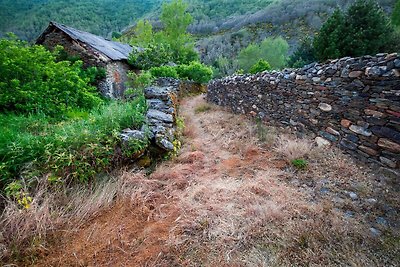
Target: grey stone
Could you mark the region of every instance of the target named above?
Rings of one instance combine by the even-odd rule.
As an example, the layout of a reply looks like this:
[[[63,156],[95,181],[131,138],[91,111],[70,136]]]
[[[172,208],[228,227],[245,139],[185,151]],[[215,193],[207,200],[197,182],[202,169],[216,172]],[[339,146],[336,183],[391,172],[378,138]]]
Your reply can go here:
[[[383,156],[379,157],[380,161],[384,164],[390,167],[391,168],[396,168],[397,164],[397,163],[385,157],[381,157]]]
[[[333,135],[323,131],[319,131],[318,133],[323,137],[328,140],[332,142],[336,142],[338,141],[338,137],[337,137]]]
[[[400,144],[400,132],[397,131],[393,129],[387,127],[377,126],[372,126],[371,129],[372,133],[380,137],[384,137],[390,139],[395,142]]]
[[[169,123],[173,123],[173,117],[171,114],[167,114],[163,112],[153,109],[149,109],[147,113],[147,116],[149,119],[153,119]]]
[[[343,139],[342,141],[341,139],[340,146],[347,149],[354,150],[357,148],[357,145],[345,139]]]
[[[372,227],[369,229],[372,235],[372,236],[377,237],[379,237],[381,234],[382,233],[378,230]]]
[[[349,195],[352,200],[354,200],[358,199],[358,195],[357,194],[353,192],[349,192]]]
[[[353,218],[355,214],[354,212],[347,210],[346,212],[345,210],[344,217],[347,218]]]
[[[163,136],[161,135],[156,135],[156,144],[161,148],[167,151],[173,151],[174,149],[174,145],[168,140]]]
[[[121,132],[121,137],[123,141],[128,141],[132,139],[144,141],[147,138],[145,133],[143,131],[135,130],[125,129],[127,130],[123,130],[122,134]]]
[[[376,219],[376,223],[383,226],[387,227],[389,225],[387,220],[385,218],[381,217],[377,217]]]
[[[366,76],[373,77],[378,77],[382,75],[382,71],[379,66],[375,66],[373,67],[367,68],[365,74]]]
[[[395,68],[396,68],[400,69],[400,59],[395,59],[394,62]]]
[[[363,127],[355,125],[351,125],[349,128],[352,132],[368,137],[372,135],[372,132],[368,130]]]
[[[326,103],[320,103],[318,107],[320,109],[325,112],[328,112],[332,110],[332,106]]]
[[[148,99],[160,99],[169,101],[170,97],[169,95],[170,91],[168,87],[159,87],[151,86],[153,87],[148,87],[144,90],[144,94],[147,100]]]
[[[318,147],[326,147],[331,145],[331,143],[327,140],[321,137],[316,137],[315,139],[315,143],[316,142]]]

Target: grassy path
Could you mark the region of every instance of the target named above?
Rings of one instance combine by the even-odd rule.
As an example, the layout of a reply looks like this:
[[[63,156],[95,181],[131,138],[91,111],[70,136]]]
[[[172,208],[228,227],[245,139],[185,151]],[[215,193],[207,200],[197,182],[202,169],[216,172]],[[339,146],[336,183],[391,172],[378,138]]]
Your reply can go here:
[[[370,207],[364,199],[371,199],[380,194],[380,187],[372,182],[370,174],[360,169],[338,151],[328,148],[323,151],[312,147],[310,142],[293,138],[256,124],[242,116],[234,115],[204,102],[203,95],[182,100],[180,111],[185,120],[184,142],[180,155],[171,161],[163,163],[150,175],[139,172],[125,172],[121,177],[122,192],[112,207],[97,213],[75,230],[65,233],[56,246],[46,250],[37,266],[299,266],[303,265],[324,266],[379,266],[399,264],[398,236],[393,228],[375,229],[381,234],[377,237],[371,234],[370,216],[379,211],[376,206]],[[288,165],[289,157],[306,157],[310,163],[307,171],[297,171]],[[393,200],[389,191],[384,196],[394,208],[398,208],[398,200]],[[356,192],[358,200],[348,197],[348,192]],[[385,233],[390,233],[390,241],[386,240]]]

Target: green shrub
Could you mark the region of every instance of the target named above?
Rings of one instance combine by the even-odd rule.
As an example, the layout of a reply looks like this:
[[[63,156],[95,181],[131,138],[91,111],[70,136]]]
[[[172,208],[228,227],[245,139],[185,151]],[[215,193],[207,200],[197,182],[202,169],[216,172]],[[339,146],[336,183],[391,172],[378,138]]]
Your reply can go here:
[[[291,164],[296,168],[300,170],[305,170],[308,166],[308,162],[304,159],[295,159],[291,161]]]
[[[153,67],[158,67],[166,64],[172,61],[172,52],[169,45],[160,43],[158,44],[148,44],[148,46],[142,50],[138,49],[134,49],[129,56],[128,61],[132,66],[138,69],[143,70],[147,70]]]
[[[260,72],[267,71],[271,70],[271,68],[270,64],[266,61],[262,59],[260,59],[256,64],[251,67],[249,72],[252,74],[255,74]]]
[[[100,80],[106,78],[106,71],[104,68],[100,68],[95,66],[82,70],[81,75],[82,78],[88,78],[90,84],[94,85]]]
[[[117,164],[124,159],[119,149],[120,143],[119,133],[123,129],[130,127],[139,128],[144,121],[146,106],[143,95],[130,102],[112,102],[108,105],[104,105],[91,111],[89,115],[79,119],[57,122],[41,114],[36,114],[25,116],[10,114],[0,114],[0,159],[0,189],[21,176],[27,179],[49,173],[53,176],[75,181],[86,182],[94,177],[97,173],[111,170]]]
[[[63,116],[68,110],[75,109],[90,109],[100,105],[103,101],[100,97],[96,88],[89,85],[90,78],[82,74],[82,61],[77,61],[73,63],[66,61],[57,62],[55,54],[50,52],[43,47],[35,45],[31,46],[25,42],[13,39],[0,39],[0,112],[13,112],[26,114],[35,113],[43,113],[50,116],[57,117]]]
[[[198,83],[205,83],[209,82],[212,78],[213,76],[213,72],[211,68],[198,62],[192,62],[188,65],[179,65],[177,68],[178,76],[181,78],[187,79]]]
[[[149,70],[153,77],[165,77],[178,78],[178,74],[176,68],[171,66],[161,66],[159,67],[154,67]]]

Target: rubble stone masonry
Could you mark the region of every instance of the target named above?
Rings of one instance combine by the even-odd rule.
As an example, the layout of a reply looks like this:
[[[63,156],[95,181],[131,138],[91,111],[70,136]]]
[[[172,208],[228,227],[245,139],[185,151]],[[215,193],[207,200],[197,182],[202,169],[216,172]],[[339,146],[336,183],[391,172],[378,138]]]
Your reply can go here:
[[[348,57],[330,61],[323,64],[312,64],[300,69],[286,69],[280,72],[265,72],[254,75],[242,75],[232,76],[213,81],[209,84],[207,97],[208,101],[222,106],[229,107],[234,113],[251,114],[260,118],[267,123],[288,125],[298,130],[311,132],[325,141],[336,144],[354,156],[367,162],[378,164],[398,174],[400,167],[400,57],[396,54],[378,54],[374,56],[367,56],[356,58]]]

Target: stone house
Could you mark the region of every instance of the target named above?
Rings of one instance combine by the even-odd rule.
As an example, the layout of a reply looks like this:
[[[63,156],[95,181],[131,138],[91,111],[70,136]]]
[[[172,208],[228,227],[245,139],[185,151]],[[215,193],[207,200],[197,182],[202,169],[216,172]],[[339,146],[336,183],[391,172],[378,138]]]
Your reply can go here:
[[[84,67],[93,66],[105,68],[106,72],[106,78],[98,83],[98,87],[101,93],[105,96],[111,98],[120,98],[126,89],[127,73],[131,69],[127,62],[128,57],[133,49],[130,45],[108,40],[102,37],[86,32],[82,31],[54,22],[50,22],[48,27],[37,39],[36,44],[40,44],[50,49],[54,49],[57,45],[61,45],[68,54],[72,56],[79,56],[84,63]]]

